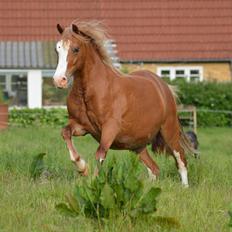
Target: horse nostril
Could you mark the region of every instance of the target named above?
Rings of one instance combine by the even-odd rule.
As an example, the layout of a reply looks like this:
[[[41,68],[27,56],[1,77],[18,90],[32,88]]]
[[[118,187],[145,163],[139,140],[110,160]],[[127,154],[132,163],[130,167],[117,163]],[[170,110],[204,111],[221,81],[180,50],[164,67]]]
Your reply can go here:
[[[65,81],[68,79],[66,77],[62,77],[62,80]]]

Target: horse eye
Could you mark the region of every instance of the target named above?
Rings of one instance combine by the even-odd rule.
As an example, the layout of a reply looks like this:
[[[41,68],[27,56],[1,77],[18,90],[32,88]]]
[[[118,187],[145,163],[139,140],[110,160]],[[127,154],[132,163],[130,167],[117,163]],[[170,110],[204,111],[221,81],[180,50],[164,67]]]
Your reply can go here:
[[[74,53],[78,53],[80,49],[78,48],[72,48],[72,52]]]

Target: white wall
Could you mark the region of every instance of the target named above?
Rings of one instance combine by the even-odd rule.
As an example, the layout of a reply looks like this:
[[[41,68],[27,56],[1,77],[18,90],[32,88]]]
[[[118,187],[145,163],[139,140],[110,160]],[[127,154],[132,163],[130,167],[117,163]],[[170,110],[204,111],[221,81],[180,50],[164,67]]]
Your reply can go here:
[[[40,70],[28,70],[28,80],[27,84],[28,90],[27,95],[28,93],[28,107],[31,108],[41,108],[42,106],[42,71]]]

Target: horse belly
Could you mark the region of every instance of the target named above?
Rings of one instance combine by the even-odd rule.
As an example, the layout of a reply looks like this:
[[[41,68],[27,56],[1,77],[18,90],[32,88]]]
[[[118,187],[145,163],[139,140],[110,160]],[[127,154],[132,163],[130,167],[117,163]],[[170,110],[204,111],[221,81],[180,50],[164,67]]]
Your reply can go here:
[[[146,109],[141,112],[140,113],[138,109],[131,109],[128,114],[124,116],[123,121],[122,119],[121,131],[116,138],[114,142],[114,147],[120,147],[120,149],[128,149],[132,150],[146,146],[146,145],[152,141],[154,137],[159,131],[161,127],[163,119],[163,111],[159,110],[155,107],[150,107],[149,110]]]
[[[113,149],[122,149],[135,150],[142,147],[146,146],[147,144],[151,142],[156,133],[156,131],[152,131],[145,134],[143,135],[139,133],[136,135],[135,133],[134,135],[130,134],[118,136],[117,137],[114,141],[111,147]],[[157,132],[158,134],[158,131]]]

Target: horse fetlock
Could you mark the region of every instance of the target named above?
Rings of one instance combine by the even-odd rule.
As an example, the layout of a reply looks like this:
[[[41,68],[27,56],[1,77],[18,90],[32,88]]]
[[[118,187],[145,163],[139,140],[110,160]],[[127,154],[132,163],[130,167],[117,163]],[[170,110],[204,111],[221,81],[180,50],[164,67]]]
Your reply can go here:
[[[187,169],[184,167],[183,167],[178,170],[181,178],[182,185],[185,187],[189,187],[188,180]]]

